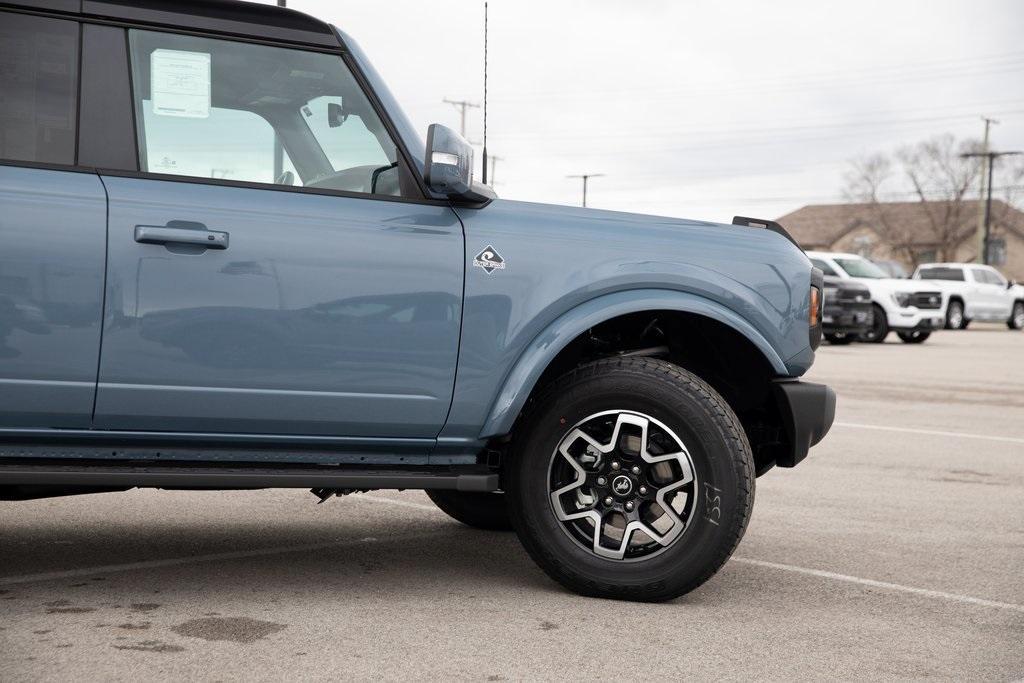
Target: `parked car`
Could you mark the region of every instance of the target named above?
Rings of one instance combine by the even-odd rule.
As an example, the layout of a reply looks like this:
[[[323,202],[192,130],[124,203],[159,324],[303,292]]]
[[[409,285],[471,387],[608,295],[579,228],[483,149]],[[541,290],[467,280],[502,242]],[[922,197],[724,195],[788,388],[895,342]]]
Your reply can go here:
[[[920,265],[913,274],[914,280],[927,280],[943,289],[948,299],[945,326],[949,329],[964,329],[974,320],[993,322],[1005,322],[1010,329],[1024,329],[1024,287],[1006,278],[995,268],[985,265],[965,263],[930,263]]]
[[[882,343],[891,331],[895,331],[904,343],[923,343],[933,331],[944,326],[946,298],[941,290],[917,281],[891,278],[875,264],[859,255],[833,252],[807,252],[810,261],[826,275],[859,282],[867,287],[871,294],[873,314],[871,328],[860,336],[863,341]]]
[[[838,345],[849,344],[871,330],[873,323],[873,308],[870,291],[866,286],[853,280],[847,280],[834,276],[824,276],[824,299],[822,320],[824,336],[831,344]]]
[[[441,510],[472,527],[514,528],[531,556],[553,579],[582,594],[649,601],[678,597],[712,577],[735,549],[751,516],[756,475],[799,463],[832,425],[836,397],[828,387],[801,381],[821,340],[822,275],[779,225],[742,218],[729,225],[502,200],[472,178],[473,148],[455,132],[435,123],[422,141],[358,44],[338,29],[290,9],[221,0],[200,3],[0,1],[0,53],[6,56],[0,115],[0,301],[8,300],[0,326],[0,496],[9,500],[143,487],[195,489],[310,487],[320,499],[373,489],[425,489]]]

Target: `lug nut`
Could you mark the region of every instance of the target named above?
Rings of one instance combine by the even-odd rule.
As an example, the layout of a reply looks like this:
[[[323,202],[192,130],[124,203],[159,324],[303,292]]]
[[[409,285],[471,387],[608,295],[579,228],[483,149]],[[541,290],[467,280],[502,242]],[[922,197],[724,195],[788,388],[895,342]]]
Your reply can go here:
[[[634,507],[634,506],[633,502],[627,502],[625,505],[625,509],[628,511],[632,511]]]
[[[631,471],[634,475],[638,475],[642,472],[639,466],[634,466]]]
[[[597,484],[603,486],[607,483],[607,482],[606,478],[602,476],[597,479]]]
[[[647,488],[645,486],[641,486],[639,489],[639,493],[644,496],[647,492]]]
[[[604,500],[605,505],[609,506],[613,504],[614,501],[612,497],[606,497]]]
[[[619,470],[620,469],[620,465],[617,461],[613,461],[611,464],[611,469],[615,470]]]

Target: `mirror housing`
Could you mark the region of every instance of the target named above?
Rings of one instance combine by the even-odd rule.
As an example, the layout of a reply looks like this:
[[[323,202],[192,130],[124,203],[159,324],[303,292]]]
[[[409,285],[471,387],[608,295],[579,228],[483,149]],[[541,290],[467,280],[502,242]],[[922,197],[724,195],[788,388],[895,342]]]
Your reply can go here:
[[[327,106],[327,114],[328,124],[330,128],[336,128],[341,126],[347,119],[349,115],[344,109],[342,105],[334,102],[329,102]]]
[[[431,192],[449,199],[479,203],[494,198],[494,194],[487,187],[473,181],[474,150],[471,145],[456,132],[440,124],[432,124],[428,129],[425,160],[424,179]]]

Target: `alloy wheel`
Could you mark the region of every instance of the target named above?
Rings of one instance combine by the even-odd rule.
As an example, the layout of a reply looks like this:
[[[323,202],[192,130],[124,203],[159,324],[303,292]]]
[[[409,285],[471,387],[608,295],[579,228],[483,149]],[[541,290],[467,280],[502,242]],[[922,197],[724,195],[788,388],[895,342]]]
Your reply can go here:
[[[692,459],[683,442],[665,425],[652,417],[630,411],[606,411],[589,416],[569,429],[552,454],[548,477],[552,510],[566,533],[581,547],[603,558],[627,561],[649,558],[665,550],[679,538],[693,517],[697,494],[697,483]]]

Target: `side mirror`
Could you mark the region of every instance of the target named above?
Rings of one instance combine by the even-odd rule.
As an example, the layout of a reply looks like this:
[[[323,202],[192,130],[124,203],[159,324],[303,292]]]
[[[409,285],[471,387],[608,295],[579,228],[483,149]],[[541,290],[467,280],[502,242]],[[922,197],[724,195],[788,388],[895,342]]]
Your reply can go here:
[[[1005,287],[1009,290],[1016,286],[1017,282],[1011,279],[1007,281],[1007,286]]]
[[[329,102],[327,108],[327,114],[328,124],[330,128],[336,128],[341,126],[347,119],[349,115],[344,109],[342,105],[334,102]]]
[[[426,144],[425,171],[424,175],[427,186],[433,192],[451,199],[473,202],[482,202],[495,198],[493,192],[485,186],[473,182],[474,151],[471,145],[456,132],[440,124],[431,124],[428,130]]]

